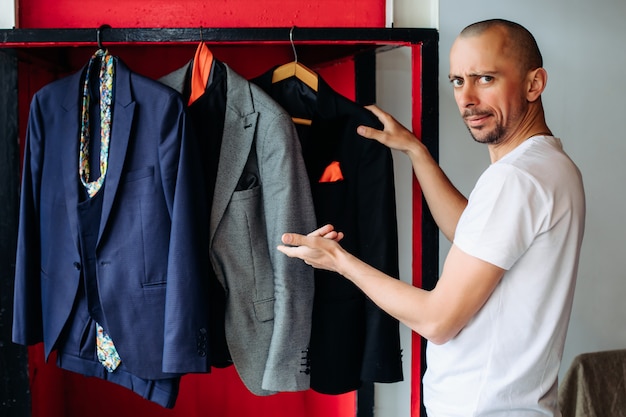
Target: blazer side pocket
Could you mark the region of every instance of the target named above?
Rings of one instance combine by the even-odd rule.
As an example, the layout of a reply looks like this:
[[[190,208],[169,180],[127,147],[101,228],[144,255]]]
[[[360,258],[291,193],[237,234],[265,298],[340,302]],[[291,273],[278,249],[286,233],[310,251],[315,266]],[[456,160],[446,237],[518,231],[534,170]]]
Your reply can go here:
[[[254,302],[254,308],[256,317],[258,321],[264,322],[268,321],[273,320],[274,316],[274,304],[275,298],[270,298],[272,299],[262,300]]]

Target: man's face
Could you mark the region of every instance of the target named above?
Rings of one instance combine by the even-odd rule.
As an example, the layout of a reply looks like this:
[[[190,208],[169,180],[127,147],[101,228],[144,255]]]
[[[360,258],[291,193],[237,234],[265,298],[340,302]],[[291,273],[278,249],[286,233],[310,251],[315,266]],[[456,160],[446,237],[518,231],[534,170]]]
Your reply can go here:
[[[462,117],[472,136],[477,142],[489,144],[499,144],[510,138],[520,124],[528,108],[528,103],[524,95],[523,85],[524,75],[521,71],[519,61],[505,43],[505,32],[500,29],[491,29],[479,35],[457,38],[452,47],[450,55],[450,80],[454,91],[454,95]]]

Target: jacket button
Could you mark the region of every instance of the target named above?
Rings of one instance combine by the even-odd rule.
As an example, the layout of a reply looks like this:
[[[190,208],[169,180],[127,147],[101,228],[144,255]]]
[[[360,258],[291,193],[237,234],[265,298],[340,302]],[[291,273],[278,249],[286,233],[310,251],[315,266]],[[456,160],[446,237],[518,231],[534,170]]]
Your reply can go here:
[[[73,265],[76,270],[80,271],[81,269],[81,264],[78,262],[74,262]]]
[[[204,328],[200,328],[197,334],[197,352],[200,357],[205,357],[207,354],[207,338],[208,340],[207,330]]]
[[[206,341],[207,339],[207,330],[204,328],[200,328],[197,334],[197,341],[202,342]]]

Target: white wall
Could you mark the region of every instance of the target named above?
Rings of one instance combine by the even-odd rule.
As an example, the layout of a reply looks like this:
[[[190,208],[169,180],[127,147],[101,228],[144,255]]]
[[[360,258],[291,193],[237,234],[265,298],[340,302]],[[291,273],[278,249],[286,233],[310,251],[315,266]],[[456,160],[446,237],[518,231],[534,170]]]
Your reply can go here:
[[[14,27],[15,23],[15,0],[0,0],[0,28],[5,29],[9,29]]]
[[[394,27],[438,27],[440,32],[440,164],[457,187],[467,195],[489,162],[486,149],[472,140],[458,114],[447,78],[449,64],[448,51],[455,37],[463,27],[475,21],[497,17],[513,20],[527,27],[537,38],[549,76],[548,86],[543,96],[548,123],[553,132],[562,139],[566,150],[582,171],[587,195],[587,220],[575,300],[561,370],[561,378],[576,355],[585,352],[626,348],[626,192],[626,135],[623,130],[626,119],[626,85],[623,74],[626,67],[626,52],[623,44],[626,37],[626,0],[524,0],[478,0],[471,2],[463,0],[394,0]],[[380,54],[378,58],[379,87],[378,104],[390,112],[406,125],[410,126],[408,89],[410,66],[407,52],[394,51],[394,55]],[[377,384],[376,417],[410,417],[406,388],[403,384]],[[402,179],[397,185],[401,230],[409,228],[410,218],[400,214],[410,206],[410,190],[405,180],[410,170],[404,155],[396,155],[396,178]],[[402,271],[401,278],[408,280],[410,261],[407,254],[401,254]],[[442,237],[440,262],[444,259],[450,244]],[[407,245],[406,236],[401,236],[401,248]],[[406,363],[410,346],[404,345]],[[409,338],[403,333],[403,344]]]
[[[411,89],[407,87],[411,84],[411,67],[410,52],[407,47],[393,50],[377,55],[377,104],[392,114],[399,121],[407,126],[411,126]],[[394,159],[395,180],[397,205],[399,249],[400,279],[412,283],[412,254],[411,250],[412,234],[412,210],[411,201],[412,179],[412,167],[408,158],[402,153],[392,151]],[[410,402],[411,388],[410,384],[411,368],[411,332],[408,327],[401,325],[400,332],[402,351],[404,381],[392,384],[376,384],[375,397],[375,417],[410,417]]]

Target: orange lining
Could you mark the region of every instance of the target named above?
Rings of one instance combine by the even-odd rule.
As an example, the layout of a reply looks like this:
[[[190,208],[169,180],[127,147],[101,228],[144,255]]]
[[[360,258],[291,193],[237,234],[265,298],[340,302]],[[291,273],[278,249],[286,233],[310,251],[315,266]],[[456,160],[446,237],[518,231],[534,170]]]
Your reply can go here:
[[[203,41],[198,46],[194,57],[191,81],[191,92],[188,104],[189,106],[205,92],[213,61],[213,54]]]

